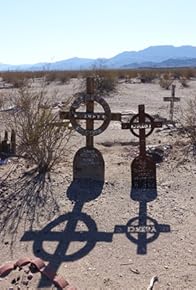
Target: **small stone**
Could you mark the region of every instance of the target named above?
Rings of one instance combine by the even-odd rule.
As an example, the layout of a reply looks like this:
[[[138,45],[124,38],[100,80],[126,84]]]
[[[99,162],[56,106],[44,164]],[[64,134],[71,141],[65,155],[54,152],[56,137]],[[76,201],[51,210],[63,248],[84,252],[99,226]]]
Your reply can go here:
[[[33,278],[33,274],[31,272],[27,277],[28,280],[31,280]]]
[[[25,273],[28,274],[29,274],[30,270],[29,267],[25,267],[24,270]]]
[[[15,278],[11,281],[11,284],[16,284],[16,282],[17,282]]]
[[[22,284],[26,286],[28,285],[28,281],[27,280],[23,280],[25,281],[22,281]]]

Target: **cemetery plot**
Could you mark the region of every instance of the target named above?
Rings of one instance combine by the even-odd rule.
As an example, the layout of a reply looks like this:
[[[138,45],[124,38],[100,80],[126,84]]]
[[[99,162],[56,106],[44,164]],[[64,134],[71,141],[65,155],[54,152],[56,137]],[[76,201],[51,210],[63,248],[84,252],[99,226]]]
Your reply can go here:
[[[18,217],[21,218],[15,241],[6,228],[2,233],[1,256],[1,264],[12,260],[9,248],[13,240],[14,258],[18,259],[24,256],[24,245],[27,257],[34,255],[41,257],[44,261],[72,284],[81,289],[92,289],[96,288],[107,289],[130,289],[146,289],[152,276],[157,275],[159,279],[157,286],[163,289],[180,287],[184,289],[194,289],[195,282],[194,253],[195,238],[192,230],[195,218],[195,210],[194,189],[196,185],[195,180],[195,164],[191,158],[177,166],[177,162],[183,157],[179,146],[175,143],[177,139],[173,130],[158,130],[153,136],[153,144],[171,144],[171,154],[156,168],[145,149],[147,138],[161,123],[155,122],[158,117],[152,114],[157,112],[162,116],[167,116],[162,98],[168,92],[160,89],[158,84],[128,84],[120,83],[119,92],[106,99],[111,109],[110,122],[114,120],[113,110],[117,112],[115,121],[121,122],[125,111],[133,112],[134,119],[125,120],[124,128],[131,131],[120,130],[120,126],[110,126],[106,128],[106,134],[92,135],[93,130],[99,129],[107,118],[104,109],[97,101],[93,101],[94,95],[85,96],[79,106],[74,108],[77,125],[83,129],[92,131],[88,136],[76,132],[70,146],[77,146],[75,157],[68,150],[68,162],[63,162],[57,166],[57,172],[51,172],[51,184],[46,183],[48,190],[38,211],[24,207],[24,195],[30,203],[30,196],[35,196],[36,201],[40,202],[42,195],[38,191],[34,192],[28,184],[33,186],[29,175],[22,176],[23,168],[17,168],[13,175],[15,180],[11,183],[9,179],[2,183],[1,194],[1,203],[3,207],[1,211],[1,220],[7,220],[10,215],[14,225],[18,223]],[[32,218],[34,211],[39,217],[39,224],[35,222],[33,226],[24,230],[23,223],[26,217]],[[36,275],[33,279],[29,281],[29,288],[36,289],[38,285],[43,288],[48,282],[43,279],[39,282],[40,276]],[[152,115],[143,111],[145,119],[139,118],[138,104],[144,104],[150,108]],[[191,80],[191,89],[183,89],[183,102],[196,87],[196,83]],[[5,282],[10,282],[9,286],[18,287],[11,284],[12,278],[12,273],[6,277]],[[95,103],[92,112],[87,107],[86,101]],[[27,194],[19,192],[21,178],[28,181],[21,184],[23,189]],[[67,109],[66,118],[70,123],[70,113]],[[92,127],[87,128],[88,119],[93,123]],[[73,169],[76,182],[71,183],[72,177]],[[4,281],[0,280],[0,288],[4,289]],[[96,183],[100,182],[100,187],[95,190]],[[56,203],[60,208],[60,212],[56,212]],[[155,199],[157,195],[157,185],[159,190],[159,198]],[[135,158],[137,154],[137,146],[141,153]],[[87,143],[81,146],[82,138]],[[2,166],[1,170],[2,174],[6,166]],[[13,216],[15,206],[17,215]],[[189,140],[182,137],[182,142]],[[70,96],[72,89],[66,93]],[[109,143],[108,147],[101,145]],[[21,203],[24,210],[20,210]],[[94,145],[97,137],[98,143]],[[16,164],[15,157],[12,162]],[[24,285],[18,284],[22,289]],[[92,182],[88,183],[89,178]]]

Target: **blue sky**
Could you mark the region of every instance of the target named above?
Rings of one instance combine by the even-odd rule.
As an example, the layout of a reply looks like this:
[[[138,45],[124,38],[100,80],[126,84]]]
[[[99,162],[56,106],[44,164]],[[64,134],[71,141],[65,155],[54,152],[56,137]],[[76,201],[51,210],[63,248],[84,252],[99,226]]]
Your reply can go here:
[[[184,45],[191,45],[196,46],[196,0],[0,0],[0,63],[15,64],[19,64],[43,62],[51,62],[66,59],[77,56],[90,58],[111,57],[121,52],[125,51],[140,50],[152,45],[160,45],[169,44],[177,46]]]

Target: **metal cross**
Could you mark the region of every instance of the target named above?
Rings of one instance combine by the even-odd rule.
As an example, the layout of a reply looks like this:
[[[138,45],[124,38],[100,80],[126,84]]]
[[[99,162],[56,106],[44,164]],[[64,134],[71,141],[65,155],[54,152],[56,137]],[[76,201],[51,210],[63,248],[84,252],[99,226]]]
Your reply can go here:
[[[80,97],[74,101],[71,107],[69,112],[60,111],[60,119],[69,119],[73,126],[75,130],[86,137],[86,146],[92,148],[94,143],[94,136],[102,133],[108,126],[111,120],[116,121],[121,121],[121,113],[111,113],[110,108],[106,101],[101,97],[95,96],[95,79],[89,76],[86,80],[86,96]],[[103,108],[105,112],[99,113],[94,112],[94,102],[99,103]],[[82,103],[86,103],[86,112],[78,112],[76,111]],[[94,130],[94,121],[103,121],[103,124],[98,128]],[[80,120],[86,120],[86,129],[82,128],[77,122]]]
[[[131,132],[137,137],[139,137],[139,141],[140,155],[145,157],[146,153],[146,137],[147,137],[152,133],[155,128],[159,128],[162,127],[162,122],[156,121],[154,121],[154,118],[149,115],[145,113],[145,106],[143,105],[139,105],[138,108],[139,113],[132,117],[132,118],[129,123],[122,123],[122,129],[130,129]],[[135,130],[139,130],[139,134],[135,132]],[[148,132],[145,131],[148,130]]]

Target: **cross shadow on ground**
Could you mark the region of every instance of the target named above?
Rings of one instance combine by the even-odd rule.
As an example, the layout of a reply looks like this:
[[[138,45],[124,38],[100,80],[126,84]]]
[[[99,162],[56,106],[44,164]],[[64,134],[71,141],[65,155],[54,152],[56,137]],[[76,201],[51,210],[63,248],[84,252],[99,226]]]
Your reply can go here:
[[[130,198],[139,202],[139,212],[138,216],[130,219],[126,225],[119,225],[115,226],[115,233],[125,233],[128,239],[132,242],[137,245],[137,254],[142,255],[147,254],[147,245],[155,240],[159,237],[160,233],[165,233],[170,232],[170,226],[166,224],[159,224],[156,219],[152,218],[153,217],[148,216],[147,209],[147,203],[152,201],[157,198],[157,187],[151,188],[134,188],[133,186],[131,187]]]
[[[113,239],[113,234],[125,234],[130,241],[137,245],[137,254],[143,255],[147,253],[147,245],[157,239],[160,233],[170,231],[170,225],[160,224],[154,219],[148,216],[147,211],[147,201],[144,192],[140,194],[139,207],[139,215],[129,220],[126,225],[116,225],[113,232],[99,232],[96,223],[90,216],[82,212],[83,207],[85,203],[96,198],[102,193],[103,183],[91,181],[82,181],[76,180],[72,182],[67,191],[67,195],[72,202],[74,202],[74,206],[72,211],[60,216],[48,224],[41,231],[29,231],[24,234],[21,240],[24,241],[33,241],[33,251],[35,255],[50,263],[48,264],[57,272],[62,262],[72,262],[82,258],[88,254],[96,245],[96,243],[101,242],[111,243]],[[42,277],[38,287],[46,287],[51,285],[51,282]],[[50,248],[45,246],[43,242],[56,243],[56,248],[51,252]],[[131,194],[132,197],[133,192]]]
[[[40,231],[36,232],[31,231],[25,232],[21,240],[24,241],[34,241],[33,246],[33,251],[35,255],[50,263],[49,264],[56,272],[63,261],[64,262],[76,261],[87,255],[95,246],[97,242],[112,242],[113,233],[99,232],[95,221],[90,216],[82,212],[83,204],[96,198],[101,194],[103,186],[103,182],[88,180],[74,180],[69,187],[67,191],[67,195],[70,200],[75,203],[72,212],[67,213],[58,217],[47,225]],[[44,248],[44,241],[51,242],[57,242],[56,250],[50,253]],[[51,282],[45,279],[41,279],[39,287],[44,287],[49,286]],[[79,245],[74,245],[74,242],[79,242]]]

